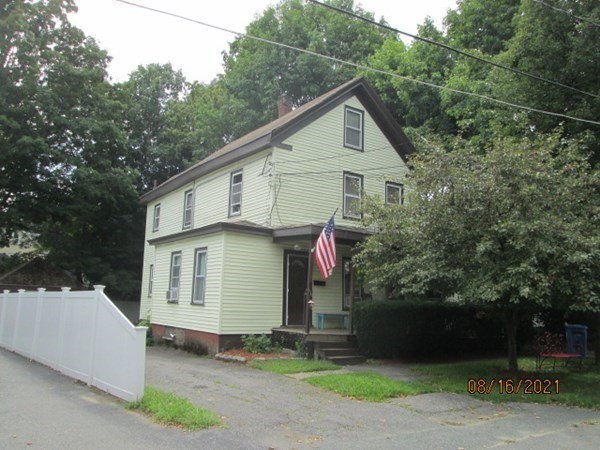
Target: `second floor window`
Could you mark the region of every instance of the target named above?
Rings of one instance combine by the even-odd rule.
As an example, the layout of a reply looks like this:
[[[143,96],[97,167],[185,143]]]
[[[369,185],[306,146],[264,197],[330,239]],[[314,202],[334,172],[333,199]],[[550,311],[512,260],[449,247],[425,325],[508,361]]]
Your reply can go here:
[[[160,220],[160,212],[161,208],[160,204],[156,204],[154,207],[153,224],[153,231],[155,232],[159,230]]]
[[[183,229],[191,227],[192,223],[193,211],[193,190],[187,190],[184,195],[184,204],[183,225]]]
[[[403,186],[404,185],[390,182],[386,182],[385,187],[385,203],[387,204],[402,205],[404,200],[403,195],[404,195],[403,190]]]
[[[241,215],[242,198],[243,176],[242,169],[231,173],[230,188],[229,215],[230,216]]]
[[[344,173],[343,192],[343,216],[346,218],[361,219],[361,199],[363,187],[363,177],[360,175],[349,173]]]
[[[359,150],[363,150],[363,112],[359,110],[347,107],[346,106],[345,113],[344,142],[344,146]]]

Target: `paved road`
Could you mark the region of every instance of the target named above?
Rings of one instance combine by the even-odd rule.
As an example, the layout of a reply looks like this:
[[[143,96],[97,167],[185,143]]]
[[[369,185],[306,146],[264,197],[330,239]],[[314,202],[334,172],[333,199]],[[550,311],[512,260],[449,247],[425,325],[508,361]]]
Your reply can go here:
[[[393,449],[414,448],[467,449],[500,447],[530,449],[597,449],[600,441],[600,412],[585,409],[525,404],[492,405],[466,396],[451,394],[430,394],[377,404],[346,399],[313,387],[298,379],[257,371],[244,366],[216,361],[165,348],[148,348],[146,377],[147,384],[185,396],[198,405],[211,409],[223,418],[226,427],[187,433],[177,429],[160,427],[142,416],[124,409],[123,403],[60,375],[45,367],[0,349],[0,448],[104,448],[119,449],[140,448],[291,449],[296,448]],[[385,367],[396,378],[411,377],[407,369]]]

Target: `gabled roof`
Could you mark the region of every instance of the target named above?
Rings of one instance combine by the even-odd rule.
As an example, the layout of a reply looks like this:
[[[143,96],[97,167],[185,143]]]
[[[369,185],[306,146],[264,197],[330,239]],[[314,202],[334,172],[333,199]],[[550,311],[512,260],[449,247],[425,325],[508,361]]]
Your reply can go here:
[[[283,141],[303,127],[317,119],[352,96],[356,96],[363,104],[390,142],[398,154],[405,162],[408,155],[414,152],[414,148],[406,136],[378,96],[364,78],[356,78],[322,95],[279,118],[255,130],[228,144],[182,172],[172,177],[151,191],[143,195],[140,200],[142,204],[146,204],[165,194],[177,189],[206,174],[267,148],[280,145]]]

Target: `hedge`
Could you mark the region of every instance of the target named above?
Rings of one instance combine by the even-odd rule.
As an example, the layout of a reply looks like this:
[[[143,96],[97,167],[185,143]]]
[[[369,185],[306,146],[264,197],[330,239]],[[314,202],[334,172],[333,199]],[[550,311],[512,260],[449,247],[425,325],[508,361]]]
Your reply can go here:
[[[503,350],[505,346],[501,320],[492,310],[454,304],[429,301],[377,301],[375,302],[360,302],[355,305],[353,313],[354,326],[360,351],[367,357],[378,358],[387,358],[403,356],[425,356],[451,353],[496,352]]]

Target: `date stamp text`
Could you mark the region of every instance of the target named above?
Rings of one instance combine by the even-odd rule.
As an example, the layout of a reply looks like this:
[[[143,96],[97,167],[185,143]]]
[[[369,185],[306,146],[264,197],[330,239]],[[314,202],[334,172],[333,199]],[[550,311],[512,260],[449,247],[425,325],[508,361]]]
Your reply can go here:
[[[549,378],[523,378],[519,379],[507,378],[469,378],[467,381],[467,392],[470,394],[491,394],[495,392],[499,394],[517,395],[520,394],[544,394],[548,395],[555,394],[560,394],[560,380]]]

